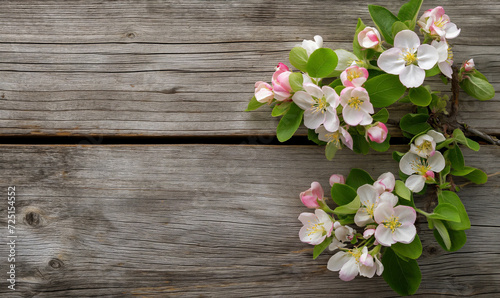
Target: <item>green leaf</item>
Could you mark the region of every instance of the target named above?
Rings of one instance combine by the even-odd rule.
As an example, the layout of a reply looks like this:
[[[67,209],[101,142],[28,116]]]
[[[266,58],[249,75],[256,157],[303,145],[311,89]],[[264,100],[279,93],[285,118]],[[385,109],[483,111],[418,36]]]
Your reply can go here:
[[[402,130],[414,135],[416,135],[422,132],[424,132],[432,128],[427,122],[429,116],[424,114],[408,114],[404,116],[403,116],[400,121],[400,127]]]
[[[387,136],[384,142],[380,143],[369,141],[369,143],[370,147],[376,151],[380,152],[384,152],[388,150],[390,147],[390,138],[391,138],[390,134],[387,134]]]
[[[306,72],[308,59],[307,51],[304,48],[300,47],[293,47],[289,54],[289,60],[292,65],[293,66],[299,70]]]
[[[429,77],[434,76],[441,73],[441,70],[440,70],[438,65],[436,64],[434,67],[428,70],[425,70],[426,74],[426,77]]]
[[[290,88],[291,86],[293,92],[295,92],[303,90],[303,77],[302,73],[298,72],[294,72],[289,75],[289,80]]]
[[[383,108],[372,116],[372,117],[375,123],[377,121],[381,122],[386,123],[389,117],[389,113],[387,109],[385,108]]]
[[[272,116],[275,117],[280,116],[286,113],[290,107],[292,103],[291,101],[287,101],[285,102],[277,103],[273,109],[272,112]]]
[[[265,103],[262,103],[257,101],[255,95],[250,101],[248,104],[247,109],[245,110],[246,112],[255,110],[263,105],[265,105]]]
[[[325,148],[325,157],[330,161],[334,158],[336,153],[339,149],[334,142],[328,142]]]
[[[453,230],[465,230],[470,228],[471,224],[468,215],[464,206],[459,197],[456,193],[449,191],[442,191],[438,196],[438,200],[439,204],[438,206],[444,203],[450,204],[454,206],[457,210],[460,218],[460,222],[449,222],[448,227]]]
[[[334,202],[338,205],[340,206],[348,204],[354,200],[357,195],[356,191],[351,186],[344,184],[336,183],[332,186],[331,191],[331,197]]]
[[[392,45],[394,41],[392,35],[392,26],[394,22],[399,21],[397,17],[384,7],[375,5],[368,5],[368,9],[371,17],[386,42]]]
[[[452,135],[455,140],[460,143],[463,144],[467,143],[466,137],[465,136],[461,129],[458,129],[458,128],[454,130]]]
[[[366,27],[360,18],[358,18],[358,22],[356,28],[354,37],[353,42],[353,53],[358,57],[363,57],[363,53],[361,50],[361,46],[359,45],[358,38],[359,32],[360,32]]]
[[[320,140],[319,141],[318,135],[314,130],[310,129],[308,129],[308,139],[319,145],[325,145],[328,143]]]
[[[476,184],[483,184],[487,182],[488,178],[488,176],[482,171],[476,168],[465,166],[463,169],[459,170],[453,170],[452,169],[451,174],[455,176],[462,176],[466,178],[472,182]]]
[[[346,88],[345,86],[341,85],[338,86],[337,85],[334,89],[338,95],[340,95],[341,91]]]
[[[458,211],[456,207],[455,208],[452,204],[446,203],[440,203],[434,209],[432,214],[428,216],[429,217],[427,218],[444,220],[454,222],[460,222],[461,219]]]
[[[404,23],[400,21],[395,21],[392,26],[391,31],[393,37],[399,32],[403,30],[407,30],[409,29]]]
[[[344,215],[353,214],[357,213],[357,212],[360,207],[360,200],[359,196],[356,196],[352,201],[347,204],[340,206],[334,209],[334,213],[336,214],[340,214]],[[335,183],[334,186],[336,185]]]
[[[428,90],[428,89],[423,86],[421,86],[417,88],[412,88],[409,90],[409,94],[410,100],[415,105],[424,107],[428,106],[431,102],[432,98],[431,94]]]
[[[479,74],[474,73],[470,74],[460,82],[460,86],[465,92],[471,96],[483,101],[492,99],[495,95],[495,91],[492,85],[488,81],[484,79],[484,75],[481,74],[476,70]]]
[[[429,224],[431,224],[435,227],[434,234],[437,241],[439,239],[436,237],[436,230],[438,235],[441,239],[443,244],[443,248],[447,249],[448,251],[451,247],[451,241],[450,236],[446,227],[442,221],[441,220],[433,219],[429,219]]]
[[[468,138],[466,138],[466,143],[465,145],[470,149],[475,151],[479,151],[480,147],[479,143],[476,142]]]
[[[334,71],[336,67],[338,62],[338,58],[336,54],[332,49],[326,48],[319,48],[313,52],[310,56],[306,66],[307,73],[314,78],[324,78],[330,75]]]
[[[402,21],[409,21],[410,26],[407,27],[411,30],[414,30],[419,11],[423,2],[423,0],[410,0],[409,2],[402,5],[398,13],[398,18]]]
[[[451,163],[453,169],[459,170],[463,169],[465,165],[465,161],[464,160],[463,155],[458,145],[456,145],[451,148],[447,150],[448,153],[448,157]]]
[[[353,135],[352,133],[351,135],[353,139],[353,151],[357,153],[360,153],[366,155],[369,151],[370,148],[369,144],[364,137],[358,134]]]
[[[390,248],[387,248],[384,253],[382,258],[382,262],[384,269],[382,276],[387,283],[394,291],[403,296],[415,294],[419,287],[421,280],[421,273],[417,262],[412,259],[405,261],[398,257],[394,251]]]
[[[280,142],[284,142],[290,139],[299,127],[301,123],[304,111],[294,103],[292,103],[289,108],[288,112],[282,117],[277,127],[277,137]]]
[[[338,220],[341,225],[347,225],[354,224],[354,214],[349,214],[345,215],[341,214],[338,214]]]
[[[460,248],[464,246],[467,240],[466,235],[464,231],[458,231],[447,229],[448,237],[448,238],[450,242],[450,247],[446,246],[446,244],[439,231],[434,230],[434,235],[438,243],[446,250],[452,252],[459,250]],[[447,224],[443,224],[445,228],[447,228]]]
[[[417,259],[421,256],[422,252],[422,245],[420,239],[418,235],[416,235],[414,240],[410,243],[408,244],[404,244],[400,242],[394,243],[396,244],[391,245],[391,249],[400,256],[402,256],[411,259]]]
[[[406,187],[404,182],[400,180],[396,180],[395,187],[395,193],[402,198],[406,200],[411,201],[411,191]]]
[[[374,107],[380,108],[389,106],[398,100],[406,91],[406,87],[403,85],[401,83],[398,76],[389,74],[383,74],[370,79],[365,82],[365,88],[369,94],[370,100]]]
[[[356,168],[352,168],[346,180],[346,184],[350,186],[354,189],[356,189],[365,184],[369,184],[372,185],[375,181],[370,175],[370,174],[365,171],[361,169]]]
[[[313,259],[316,259],[331,243],[333,239],[333,237],[327,237],[322,243],[314,246],[313,253]]]

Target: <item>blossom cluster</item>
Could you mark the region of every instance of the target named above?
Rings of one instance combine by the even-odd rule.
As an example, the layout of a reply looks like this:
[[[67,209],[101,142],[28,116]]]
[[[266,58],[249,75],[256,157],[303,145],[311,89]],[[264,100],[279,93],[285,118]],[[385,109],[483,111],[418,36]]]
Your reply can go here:
[[[359,18],[351,50],[324,48],[323,39],[319,34],[311,40],[304,40],[291,49],[289,56],[290,67],[283,63],[278,63],[270,83],[260,81],[255,83],[254,96],[249,102],[247,112],[265,105],[272,107],[272,117],[282,117],[276,130],[278,140],[284,142],[291,138],[302,123],[308,130],[308,139],[319,145],[325,145],[325,157],[331,161],[338,149],[346,147],[357,153],[368,154],[370,149],[383,152],[390,148],[390,137],[386,123],[390,121],[387,108],[396,102],[414,104],[413,112],[391,121],[398,124],[401,135],[410,140],[408,152],[393,151],[392,156],[399,164],[399,180],[390,172],[382,174],[375,180],[363,169],[352,169],[347,178],[339,174],[330,176],[331,199],[337,206],[334,210],[320,183],[313,182],[310,188],[299,194],[302,204],[316,211],[300,213],[299,219],[303,225],[299,232],[300,241],[314,246],[313,259],[328,249],[334,252],[326,265],[329,270],[339,272],[340,280],[349,281],[358,275],[370,278],[379,274],[400,295],[410,295],[416,292],[422,278],[417,261],[423,250],[415,225],[417,213],[425,218],[437,241],[445,251],[456,251],[466,243],[465,231],[472,226],[464,206],[456,193],[460,188],[454,182],[454,177],[462,177],[476,184],[486,183],[488,177],[482,170],[465,165],[460,146],[479,151],[479,144],[465,136],[461,129],[467,125],[449,122],[448,111],[448,96],[432,90],[425,82],[438,75],[446,83],[451,82],[454,105],[458,98],[458,89],[483,102],[494,97],[495,91],[484,75],[477,70],[472,58],[455,67],[451,41],[459,36],[461,31],[440,6],[427,10],[418,18],[422,0],[412,0],[403,5],[396,16],[383,6],[371,5],[367,6],[375,26],[367,26]],[[419,209],[415,200],[429,188],[433,188],[436,197],[434,208]],[[416,27],[423,38],[418,37]],[[400,274],[410,277],[402,279]]]
[[[398,242],[406,244],[410,243],[415,239],[416,233],[415,223],[416,217],[416,210],[410,206],[398,205],[398,197],[393,193],[396,181],[392,173],[388,172],[383,174],[372,184],[365,184],[359,187],[356,192],[357,196],[353,200],[354,205],[358,209],[350,211],[355,214],[353,219],[358,229],[363,229],[363,232],[359,232],[350,226],[341,223],[335,219],[335,210],[331,210],[326,203],[323,190],[318,182],[312,182],[311,188],[301,193],[300,198],[306,207],[316,209],[314,214],[305,212],[300,214],[299,219],[303,225],[299,233],[300,241],[313,245],[320,245],[328,238],[330,251],[340,250],[328,260],[327,268],[332,271],[339,271],[339,278],[345,281],[353,280],[358,274],[369,278],[382,274],[384,267],[380,261],[381,257],[380,251],[382,246],[389,247]],[[332,187],[335,183],[344,184],[345,179],[340,175],[332,175],[330,180]],[[347,244],[355,244],[348,249]]]

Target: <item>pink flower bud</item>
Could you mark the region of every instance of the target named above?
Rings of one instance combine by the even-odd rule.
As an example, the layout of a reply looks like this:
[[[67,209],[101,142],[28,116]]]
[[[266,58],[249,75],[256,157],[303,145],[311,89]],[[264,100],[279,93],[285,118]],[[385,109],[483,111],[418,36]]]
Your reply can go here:
[[[358,41],[361,47],[366,48],[375,48],[380,45],[381,39],[380,34],[376,28],[372,27],[365,27],[358,35]]]
[[[276,100],[283,101],[290,98],[292,89],[289,83],[289,77],[291,73],[286,65],[282,63],[279,63],[274,74],[273,73],[272,79],[273,89]]]
[[[463,67],[465,71],[470,71],[474,70],[475,66],[473,59],[469,59],[468,61],[464,62]]]
[[[345,184],[345,179],[343,175],[338,174],[334,174],[329,178],[330,186],[332,186],[336,183]]]
[[[378,143],[382,143],[386,140],[387,136],[388,130],[385,124],[380,122],[377,122],[374,126],[370,127],[367,131],[367,137],[372,141]]]
[[[361,87],[367,79],[369,75],[368,71],[365,68],[354,65],[349,67],[342,72],[340,76],[343,85],[347,87]]]
[[[324,193],[322,188],[320,184],[318,182],[314,182],[311,184],[311,188],[301,193],[300,194],[300,198],[303,204],[308,208],[320,208],[318,201],[319,200],[323,200]]]
[[[435,174],[434,172],[429,170],[429,172],[428,170],[425,174],[425,178],[428,180],[433,180],[435,178]]]
[[[390,172],[388,172],[383,174],[378,177],[377,181],[375,181],[373,185],[379,194],[380,195],[385,192],[391,192],[394,190],[395,184],[395,179],[394,175]]]
[[[273,94],[272,88],[269,84],[265,82],[260,81],[255,83],[255,97],[258,102],[265,103],[269,103],[273,100],[274,96],[274,92]]]

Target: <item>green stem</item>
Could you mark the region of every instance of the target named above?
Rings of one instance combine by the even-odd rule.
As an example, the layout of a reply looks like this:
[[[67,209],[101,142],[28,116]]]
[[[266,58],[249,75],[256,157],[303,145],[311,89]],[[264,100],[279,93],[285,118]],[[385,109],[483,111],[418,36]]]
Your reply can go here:
[[[333,214],[334,212],[326,203],[324,200],[319,200],[317,201],[320,207],[320,209],[321,209],[326,212],[331,213]],[[332,214],[332,218],[335,220],[333,216]]]
[[[440,144],[436,146],[436,150],[442,149],[443,148],[448,145],[454,141],[454,138],[450,138],[448,139],[447,139],[443,142]]]
[[[418,208],[415,208],[416,212],[417,212],[427,217],[429,217],[431,214],[424,211]]]

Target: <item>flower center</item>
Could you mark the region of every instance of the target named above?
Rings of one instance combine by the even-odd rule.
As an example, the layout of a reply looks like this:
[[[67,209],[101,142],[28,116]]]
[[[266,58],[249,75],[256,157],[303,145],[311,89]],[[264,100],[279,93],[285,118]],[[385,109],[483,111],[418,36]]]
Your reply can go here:
[[[349,81],[353,81],[355,79],[360,77],[360,73],[354,70],[350,70],[348,74],[347,78]]]
[[[416,53],[414,51],[410,51],[410,49],[407,49],[403,54],[403,58],[406,63],[406,66],[408,66],[415,63],[417,60]]]
[[[397,217],[391,216],[391,217],[382,222],[386,228],[391,229],[392,233],[394,233],[396,229],[402,225],[399,221],[399,218]]]
[[[421,162],[420,158],[419,157],[415,159],[417,160],[411,162],[411,167],[414,172],[419,174],[420,175],[424,176],[427,172],[431,170],[431,168],[430,166],[426,164]]]
[[[352,108],[356,109],[354,110],[358,110],[360,109],[360,105],[364,102],[357,97],[351,97],[347,104]]]
[[[440,17],[440,19],[435,22],[434,21],[434,25],[441,28],[447,23],[448,23],[448,21],[442,17]]]
[[[360,249],[351,249],[353,250],[349,250],[348,252],[351,256],[355,258],[356,262],[357,263],[358,263],[360,258],[362,254],[362,250]]]
[[[322,234],[326,232],[324,226],[323,228],[323,223],[317,223],[307,228],[307,232],[308,231],[310,232],[306,235],[311,236],[313,234],[317,233],[321,233]]]
[[[421,145],[415,147],[418,149],[416,149],[419,153],[424,152],[428,153],[428,152],[432,151],[432,143],[430,141],[426,140],[424,141],[423,141]]]
[[[327,99],[323,96],[324,97],[318,98],[312,97],[315,102],[312,106],[312,107],[316,108],[315,109],[314,113],[319,112],[324,113],[326,110],[330,105],[326,100]]]
[[[328,143],[333,141],[337,148],[341,148],[340,139],[340,134],[337,130],[336,132],[330,133],[325,134],[325,136],[328,140]]]
[[[372,205],[366,206],[366,211],[368,215],[370,215],[371,218],[375,217],[374,216],[374,210],[375,204],[370,204]]]

